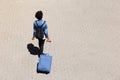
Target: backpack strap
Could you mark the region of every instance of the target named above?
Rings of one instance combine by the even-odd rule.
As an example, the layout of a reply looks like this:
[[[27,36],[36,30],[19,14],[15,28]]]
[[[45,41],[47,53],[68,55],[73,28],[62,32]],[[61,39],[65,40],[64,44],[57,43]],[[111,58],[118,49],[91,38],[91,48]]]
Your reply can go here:
[[[45,20],[41,26],[42,27],[45,23],[46,22]],[[38,23],[37,22],[36,20],[37,27],[39,27]]]
[[[46,22],[45,20],[41,26],[42,27],[45,23]]]
[[[35,21],[37,25],[38,28],[38,26],[37,21]]]

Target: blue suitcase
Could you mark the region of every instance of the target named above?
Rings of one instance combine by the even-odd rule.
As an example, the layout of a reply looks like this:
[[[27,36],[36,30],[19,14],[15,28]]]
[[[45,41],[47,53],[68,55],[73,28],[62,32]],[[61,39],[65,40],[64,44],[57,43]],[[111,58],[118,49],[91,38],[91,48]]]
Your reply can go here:
[[[38,64],[37,65],[37,72],[40,73],[46,73],[46,74],[50,73],[52,61],[52,56],[45,54],[41,54],[39,60]]]

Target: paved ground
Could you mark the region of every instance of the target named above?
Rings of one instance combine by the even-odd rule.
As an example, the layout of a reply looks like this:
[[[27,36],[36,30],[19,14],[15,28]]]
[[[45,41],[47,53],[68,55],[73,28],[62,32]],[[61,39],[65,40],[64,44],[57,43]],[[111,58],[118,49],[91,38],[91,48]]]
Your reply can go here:
[[[98,0],[100,1],[94,0],[38,0],[11,0],[13,1],[7,0],[1,0],[0,3],[0,79],[3,80],[120,80],[120,23],[120,1],[116,0]],[[49,26],[49,34],[53,42],[51,44],[47,43],[45,45],[45,52],[51,53],[49,54],[53,56],[52,72],[49,75],[39,74],[36,73],[36,67],[38,60],[37,55],[31,55],[26,47],[30,43],[37,47],[37,40],[32,41],[31,38],[32,37],[33,21],[35,20],[34,15],[37,10],[42,10],[44,13],[44,20],[46,20]]]

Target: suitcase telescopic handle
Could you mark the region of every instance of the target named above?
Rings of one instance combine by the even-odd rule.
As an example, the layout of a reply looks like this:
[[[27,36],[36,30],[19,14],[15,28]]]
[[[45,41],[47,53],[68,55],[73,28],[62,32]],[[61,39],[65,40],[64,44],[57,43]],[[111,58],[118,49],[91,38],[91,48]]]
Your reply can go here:
[[[50,53],[50,50],[52,50],[53,42],[51,43],[47,42],[46,46],[47,45],[46,47],[48,47],[48,51],[46,52]],[[50,54],[48,54],[48,55],[49,55]]]

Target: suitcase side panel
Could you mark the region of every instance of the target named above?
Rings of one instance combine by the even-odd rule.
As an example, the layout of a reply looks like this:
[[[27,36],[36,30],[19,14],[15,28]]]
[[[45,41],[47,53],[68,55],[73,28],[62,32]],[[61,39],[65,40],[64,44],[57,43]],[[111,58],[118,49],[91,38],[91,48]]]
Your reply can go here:
[[[52,56],[46,55],[40,55],[39,64],[38,65],[38,69],[39,71],[43,71],[50,72],[51,68],[52,60]]]

